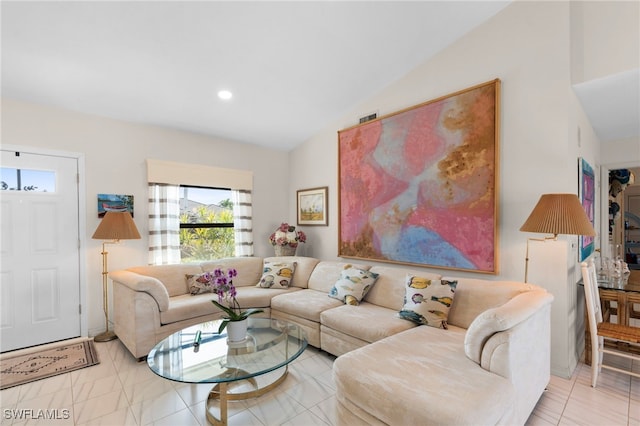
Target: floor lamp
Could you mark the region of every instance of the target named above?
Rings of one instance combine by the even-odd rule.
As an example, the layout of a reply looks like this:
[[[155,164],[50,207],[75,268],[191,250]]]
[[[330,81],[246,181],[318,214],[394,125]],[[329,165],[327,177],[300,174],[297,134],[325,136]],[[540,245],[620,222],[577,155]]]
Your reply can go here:
[[[538,239],[532,238],[527,239],[527,244],[525,262],[525,277],[524,281],[527,282],[528,276],[529,250],[529,240],[537,241],[556,240],[559,234],[593,236],[597,235],[576,194],[543,194],[528,218],[519,230],[525,232],[553,234],[553,235]]]
[[[108,299],[108,273],[106,244],[114,244],[125,239],[140,239],[141,237],[132,218],[131,214],[127,211],[123,212],[107,211],[92,237],[92,239],[107,240],[102,242],[102,258],[103,268],[102,275],[103,297],[103,306],[105,317],[105,332],[99,334],[94,337],[94,341],[99,342],[104,342],[113,340],[117,338],[114,332],[109,330]]]

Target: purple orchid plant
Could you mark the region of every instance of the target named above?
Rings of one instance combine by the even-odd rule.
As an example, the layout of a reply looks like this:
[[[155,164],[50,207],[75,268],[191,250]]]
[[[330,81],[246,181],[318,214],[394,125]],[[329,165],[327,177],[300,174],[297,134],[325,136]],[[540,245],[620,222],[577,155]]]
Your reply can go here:
[[[209,274],[208,280],[210,281],[214,292],[218,297],[218,301],[212,300],[212,303],[225,312],[226,316],[223,316],[223,320],[219,328],[218,333],[222,333],[230,321],[241,321],[246,319],[250,316],[254,314],[262,313],[264,309],[252,308],[243,311],[236,297],[238,292],[233,284],[233,278],[237,276],[237,270],[233,268],[228,269],[226,272],[219,268]]]

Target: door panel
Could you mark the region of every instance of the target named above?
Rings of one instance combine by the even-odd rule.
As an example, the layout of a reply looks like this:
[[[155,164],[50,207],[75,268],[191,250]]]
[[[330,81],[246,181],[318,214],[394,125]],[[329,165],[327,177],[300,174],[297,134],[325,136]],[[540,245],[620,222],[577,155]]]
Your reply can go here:
[[[59,309],[58,311],[60,289],[57,270],[50,267],[49,269],[37,270],[32,271],[31,291],[33,295],[32,306],[32,323],[36,324],[51,321],[55,321],[60,319]]]
[[[15,327],[15,294],[14,290],[15,286],[15,279],[12,271],[3,272],[0,273],[0,319],[0,330],[7,329]]]
[[[2,150],[1,157],[3,189],[0,193],[1,198],[0,221],[2,234],[0,252],[0,306],[2,310],[0,328],[0,350],[5,351],[80,336],[80,300],[78,207],[77,160],[69,157],[22,153],[18,156],[12,151]]]

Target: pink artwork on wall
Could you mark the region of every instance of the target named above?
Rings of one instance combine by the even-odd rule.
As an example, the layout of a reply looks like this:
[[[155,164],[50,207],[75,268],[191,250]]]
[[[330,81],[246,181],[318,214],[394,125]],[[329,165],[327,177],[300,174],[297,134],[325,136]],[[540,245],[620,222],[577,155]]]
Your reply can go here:
[[[497,273],[497,181],[499,80],[495,80],[339,132],[339,256],[490,273]]]
[[[580,181],[579,188],[580,199],[586,214],[590,222],[594,225],[595,209],[595,175],[593,169],[586,160],[579,158],[579,177]],[[579,238],[580,242],[579,259],[580,263],[585,260],[593,253],[595,238],[592,236],[581,236]]]

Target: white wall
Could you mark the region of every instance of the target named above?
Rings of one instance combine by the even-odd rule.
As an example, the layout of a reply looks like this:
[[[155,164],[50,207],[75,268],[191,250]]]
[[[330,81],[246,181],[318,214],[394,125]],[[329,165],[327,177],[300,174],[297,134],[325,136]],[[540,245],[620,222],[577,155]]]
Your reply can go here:
[[[490,20],[468,34],[431,60],[420,66],[375,97],[356,107],[339,121],[291,152],[292,179],[290,189],[291,197],[296,189],[329,185],[329,227],[304,228],[311,242],[305,249],[307,254],[325,259],[336,259],[338,242],[337,179],[337,130],[357,123],[357,118],[368,112],[378,110],[383,115],[496,78],[502,80],[499,196],[500,200],[500,278],[523,280],[526,237],[533,236],[518,231],[542,193],[553,192],[577,192],[577,155],[583,155],[577,147],[577,136],[568,137],[569,120],[576,106],[570,92],[569,4],[565,2],[523,2],[510,5]],[[295,218],[295,199],[290,208],[290,218]],[[595,160],[595,148],[591,147],[590,157]]]
[[[585,1],[583,2],[572,2],[572,6],[582,10],[583,48],[583,73],[582,80],[573,81],[577,83],[587,81],[638,68],[640,61],[640,1]]]
[[[634,167],[640,167],[640,138],[630,138],[604,143],[601,145],[601,161],[603,165],[615,165],[613,168]]]
[[[257,256],[272,255],[273,251],[267,237],[287,215],[288,191],[287,153],[164,128],[129,123],[38,105],[6,99],[2,99],[2,118],[1,143],[6,144],[82,153],[85,157],[86,173],[86,252],[87,266],[88,328],[90,336],[104,329],[104,316],[102,312],[101,271],[101,241],[90,239],[98,224],[96,197],[98,193],[134,194],[134,219],[143,239],[125,241],[117,246],[109,246],[109,271],[147,263],[148,206],[147,184],[145,160],[149,158],[254,171],[253,224],[255,243],[254,251]]]

